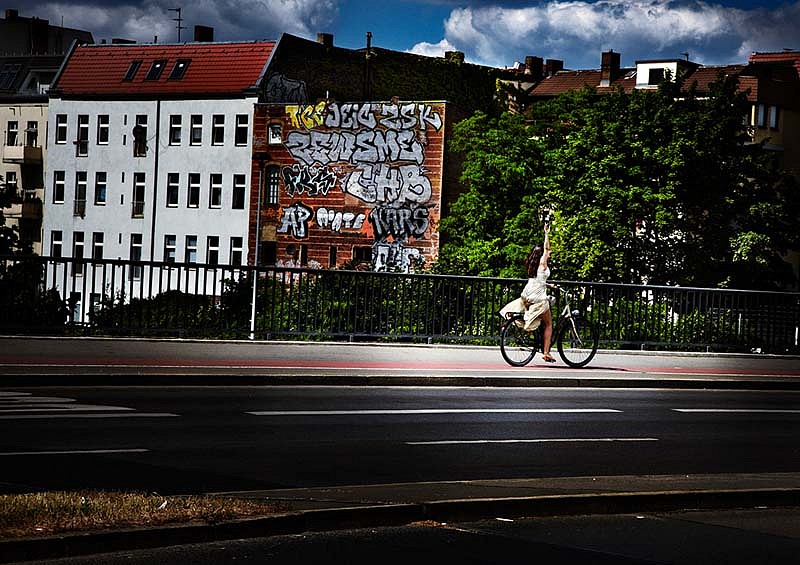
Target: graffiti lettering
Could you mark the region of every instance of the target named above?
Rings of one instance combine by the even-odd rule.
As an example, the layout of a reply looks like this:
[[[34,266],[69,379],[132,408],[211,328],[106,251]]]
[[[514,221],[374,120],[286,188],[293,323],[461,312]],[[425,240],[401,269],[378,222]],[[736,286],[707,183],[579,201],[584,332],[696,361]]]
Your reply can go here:
[[[424,160],[424,148],[412,130],[392,131],[374,130],[364,130],[354,134],[347,132],[330,133],[313,130],[309,132],[293,131],[287,135],[286,146],[292,156],[308,165],[318,164],[323,166],[338,162],[363,163],[377,163],[391,161],[407,161],[421,164]]]
[[[291,102],[303,104],[308,101],[307,91],[305,82],[288,78],[284,75],[277,73],[273,73],[268,79],[265,86],[265,100],[268,102]]]
[[[369,220],[373,227],[376,239],[384,241],[391,235],[396,240],[406,240],[411,237],[423,237],[428,227],[428,210],[424,208],[413,208],[403,207],[399,208],[378,206],[370,211]]]
[[[290,233],[296,238],[306,238],[308,235],[308,221],[312,216],[312,210],[298,202],[288,207],[283,207],[283,214],[280,227],[276,228],[278,233]]]
[[[333,232],[340,233],[342,229],[351,230],[360,230],[366,218],[363,213],[357,213],[346,211],[338,211],[321,207],[316,211],[316,223],[322,228],[330,228]]]
[[[323,125],[325,112],[327,103],[324,100],[315,105],[294,105],[286,106],[286,112],[289,116],[293,127],[304,127],[309,130]]]
[[[301,195],[305,192],[308,196],[313,197],[322,195],[326,196],[336,183],[336,176],[328,170],[323,168],[312,168],[296,164],[282,169],[282,175],[287,193],[292,197]]]
[[[387,243],[383,242],[373,244],[372,258],[375,270],[378,271],[385,271],[389,269],[397,269],[406,272],[410,271],[412,266],[412,260],[420,257],[420,253],[419,249],[413,248],[407,248],[398,242]]]
[[[353,129],[357,129],[364,127],[371,129],[375,129],[377,125],[376,119],[373,112],[377,110],[377,104],[365,104],[361,105],[357,104],[347,103],[340,105],[337,103],[332,103],[328,105],[328,111],[325,121],[325,125],[330,128]]]
[[[422,204],[430,200],[432,194],[430,181],[425,175],[425,170],[417,165],[407,165],[396,167],[382,165],[364,165],[350,175],[345,183],[344,191],[367,203],[393,203],[397,204],[414,203]]]

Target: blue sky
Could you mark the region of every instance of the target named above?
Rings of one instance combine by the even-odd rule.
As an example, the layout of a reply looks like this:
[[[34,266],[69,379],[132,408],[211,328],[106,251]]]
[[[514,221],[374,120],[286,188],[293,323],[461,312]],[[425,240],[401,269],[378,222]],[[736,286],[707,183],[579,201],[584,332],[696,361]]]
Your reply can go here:
[[[194,0],[184,3],[178,0],[30,0],[18,8],[22,15],[46,18],[55,23],[91,31],[97,40],[119,37],[143,41],[176,42],[175,13],[168,10],[180,6],[186,27],[182,39],[190,38],[194,24],[214,26],[217,41],[278,39],[283,31],[315,40],[318,32],[333,33],[335,46],[358,48],[365,46],[367,32],[372,32],[374,46],[435,56],[450,50],[464,51],[468,62],[501,67],[510,66],[530,55],[563,60],[567,69],[599,68],[601,51],[612,49],[622,54],[622,64],[629,66],[640,59],[677,58],[688,52],[691,60],[704,64],[744,63],[752,51],[800,50],[800,0],[775,1],[755,0],[399,0],[388,2],[380,0]]]

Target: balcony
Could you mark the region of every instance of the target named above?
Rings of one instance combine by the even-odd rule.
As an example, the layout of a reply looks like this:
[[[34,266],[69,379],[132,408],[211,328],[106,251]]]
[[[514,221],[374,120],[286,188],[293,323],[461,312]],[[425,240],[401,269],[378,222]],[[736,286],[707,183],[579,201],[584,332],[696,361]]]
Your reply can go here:
[[[32,220],[40,221],[43,216],[42,200],[38,198],[27,198],[23,200],[15,199],[11,206],[2,211],[7,219]]]
[[[42,164],[42,148],[34,146],[4,145],[3,148],[3,156],[2,158],[4,163],[29,164]]]

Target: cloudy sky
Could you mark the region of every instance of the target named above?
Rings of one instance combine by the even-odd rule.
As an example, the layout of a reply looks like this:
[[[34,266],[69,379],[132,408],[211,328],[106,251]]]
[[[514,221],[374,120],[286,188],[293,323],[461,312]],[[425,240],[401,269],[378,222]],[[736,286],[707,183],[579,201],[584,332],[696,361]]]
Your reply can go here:
[[[335,46],[358,48],[365,46],[367,32],[372,32],[374,46],[437,56],[448,50],[464,51],[469,62],[501,67],[510,66],[530,55],[563,60],[568,69],[599,68],[601,51],[612,49],[622,54],[622,65],[631,66],[636,60],[690,56],[691,60],[705,64],[743,63],[752,51],[800,50],[800,0],[492,0],[265,0],[27,0],[16,7],[22,16],[36,16],[64,26],[92,31],[96,41],[120,37],[145,42],[176,42],[176,13],[169,8],[182,7],[183,26],[182,40],[191,39],[194,24],[214,26],[216,41],[278,39],[283,31],[315,40],[318,32],[333,33]]]

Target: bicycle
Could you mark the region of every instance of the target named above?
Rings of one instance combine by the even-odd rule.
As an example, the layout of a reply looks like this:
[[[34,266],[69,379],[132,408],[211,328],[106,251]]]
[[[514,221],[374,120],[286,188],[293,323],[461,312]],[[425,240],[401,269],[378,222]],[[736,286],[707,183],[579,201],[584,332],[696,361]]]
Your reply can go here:
[[[558,286],[551,286],[563,295],[565,304],[554,325],[553,333],[555,345],[562,360],[571,367],[578,368],[586,366],[594,357],[598,349],[599,337],[599,329],[595,323],[582,316],[580,310],[570,308],[569,291]],[[513,312],[507,314],[507,318],[502,322],[500,344],[502,356],[507,363],[516,367],[525,366],[532,360],[538,350],[542,350],[543,336],[541,327],[529,332],[523,329],[524,323],[524,312]]]

